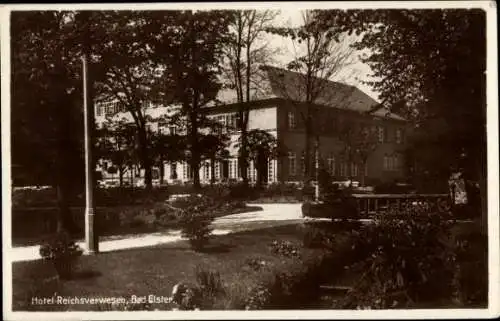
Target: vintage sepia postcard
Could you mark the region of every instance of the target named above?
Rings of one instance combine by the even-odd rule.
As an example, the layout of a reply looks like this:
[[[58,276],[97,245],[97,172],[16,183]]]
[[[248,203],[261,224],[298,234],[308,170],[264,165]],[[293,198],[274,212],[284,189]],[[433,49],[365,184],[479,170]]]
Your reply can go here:
[[[350,2],[290,2],[74,4],[15,4],[1,6],[1,68],[3,280],[5,320],[246,319],[346,319],[493,318],[499,316],[498,88],[496,3],[492,1],[394,2]]]

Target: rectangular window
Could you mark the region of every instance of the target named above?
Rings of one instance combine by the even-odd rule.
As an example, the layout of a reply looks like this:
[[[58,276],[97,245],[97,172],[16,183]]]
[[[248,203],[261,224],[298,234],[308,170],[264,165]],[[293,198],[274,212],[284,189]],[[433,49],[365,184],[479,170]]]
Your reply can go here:
[[[384,155],[383,162],[384,163],[383,166],[384,170],[389,170],[389,159],[388,161],[389,157],[386,155]]]
[[[184,180],[188,180],[188,164],[185,162],[184,161],[182,168],[183,166],[183,178]]]
[[[340,164],[340,176],[344,177],[347,176],[347,166],[346,162],[342,161]]]
[[[328,171],[333,177],[335,174],[335,156],[332,154],[331,153],[328,159],[327,158],[328,167]]]
[[[176,133],[176,127],[174,126],[169,126],[169,134],[171,135],[175,135]]]
[[[97,116],[101,116],[103,111],[102,109],[102,105],[98,105],[96,108],[96,112]]]
[[[355,162],[351,163],[351,176],[353,177],[357,177],[358,175],[358,166]]]
[[[379,143],[383,143],[385,140],[385,131],[384,127],[380,126],[378,128],[378,141]]]
[[[296,128],[296,124],[295,113],[292,111],[288,111],[288,118],[287,116],[288,122],[288,129],[294,129]]]
[[[248,170],[248,177],[251,182],[255,182],[256,180],[256,169],[254,161],[250,161],[249,163]]]
[[[301,168],[302,174],[305,174],[305,151],[302,151],[301,156]]]
[[[288,152],[288,166],[289,176],[295,176],[296,174],[296,156],[294,152]]]
[[[270,158],[268,160],[268,182],[273,182],[274,180],[274,160]]]
[[[205,162],[204,169],[204,177],[206,181],[209,181],[210,179],[210,164],[209,162]]]
[[[401,129],[396,129],[396,143],[398,144],[402,144],[403,142],[403,133]]]
[[[216,162],[215,165],[215,176],[214,174],[215,179],[220,179],[220,162]]]
[[[239,176],[238,163],[238,159],[234,159],[233,162],[233,177],[235,178],[239,178],[240,174]]]

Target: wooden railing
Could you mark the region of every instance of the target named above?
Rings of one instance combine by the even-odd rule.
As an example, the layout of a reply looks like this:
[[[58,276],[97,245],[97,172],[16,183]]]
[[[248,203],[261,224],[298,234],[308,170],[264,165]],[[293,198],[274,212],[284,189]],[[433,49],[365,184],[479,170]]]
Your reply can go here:
[[[352,198],[354,198],[358,208],[358,212],[362,215],[371,215],[380,212],[385,211],[390,208],[397,209],[402,209],[403,206],[419,204],[426,204],[433,207],[435,206],[438,211],[447,211],[450,207],[449,194],[352,194]]]

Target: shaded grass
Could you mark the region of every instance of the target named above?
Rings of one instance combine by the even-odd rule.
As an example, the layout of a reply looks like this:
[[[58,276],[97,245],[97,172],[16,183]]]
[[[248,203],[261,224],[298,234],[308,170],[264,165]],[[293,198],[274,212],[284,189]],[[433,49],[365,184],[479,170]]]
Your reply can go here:
[[[145,248],[119,251],[80,258],[78,266],[79,271],[92,271],[92,277],[66,281],[60,281],[55,275],[53,267],[45,261],[19,262],[13,263],[13,310],[106,310],[110,307],[95,305],[31,305],[32,296],[51,297],[56,293],[61,296],[94,297],[123,297],[128,298],[132,295],[141,296],[155,295],[160,296],[170,296],[173,285],[179,282],[195,283],[195,270],[197,266],[211,270],[219,271],[227,290],[227,296],[217,302],[215,309],[242,309],[249,292],[258,284],[271,280],[274,276],[275,271],[285,271],[301,263],[296,259],[277,256],[270,251],[269,244],[274,240],[285,240],[301,245],[302,235],[295,224],[214,237],[205,251],[195,253],[185,241]],[[322,250],[303,249],[302,260],[306,261],[315,258]],[[256,258],[267,263],[263,268],[256,270],[248,265],[248,258]],[[152,305],[153,309],[166,310],[172,308],[170,303]]]

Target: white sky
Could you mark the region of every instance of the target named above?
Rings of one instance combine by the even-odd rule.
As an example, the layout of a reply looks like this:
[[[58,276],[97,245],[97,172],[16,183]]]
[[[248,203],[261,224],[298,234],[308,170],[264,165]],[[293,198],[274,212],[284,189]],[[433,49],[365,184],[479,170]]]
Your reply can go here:
[[[371,73],[371,69],[368,65],[361,62],[357,58],[359,52],[354,52],[356,62],[348,67],[345,71],[332,79],[333,80],[356,86],[371,97],[378,101],[377,93],[368,85],[362,84],[360,80],[370,80],[369,76]],[[273,35],[266,36],[269,40],[272,47],[278,47],[282,49],[282,54],[277,57],[278,64],[285,64],[294,57],[294,49],[291,41],[292,40]],[[280,11],[282,12],[276,17],[276,26],[283,26],[296,27],[302,24],[301,10],[293,9],[288,9]]]

